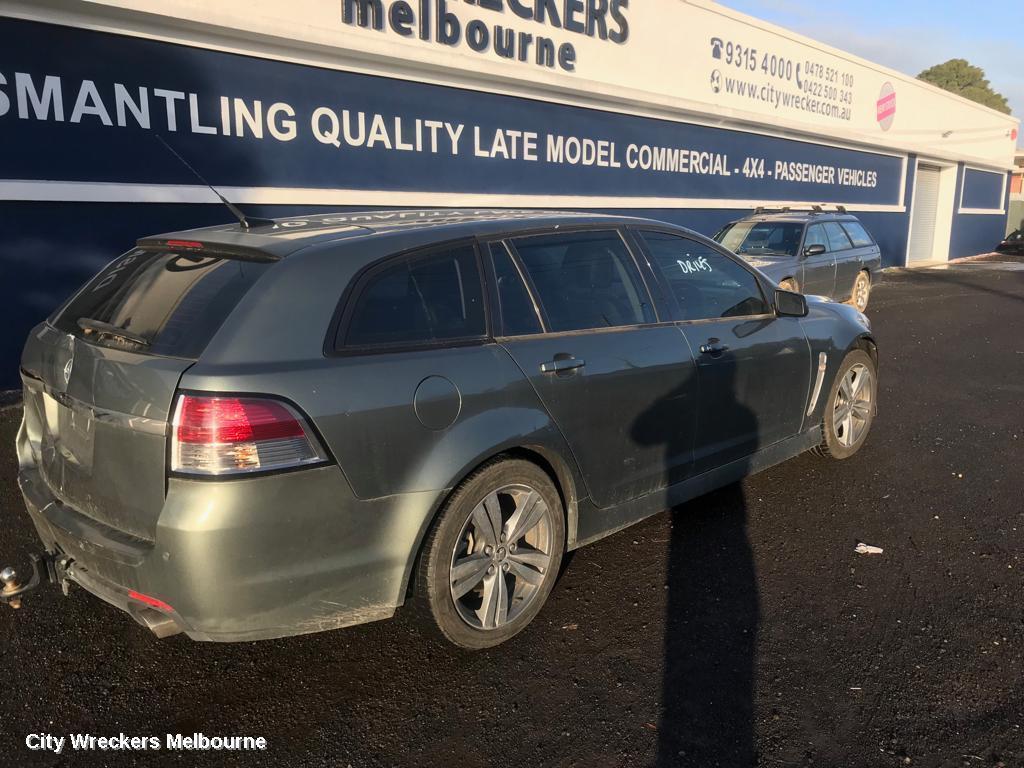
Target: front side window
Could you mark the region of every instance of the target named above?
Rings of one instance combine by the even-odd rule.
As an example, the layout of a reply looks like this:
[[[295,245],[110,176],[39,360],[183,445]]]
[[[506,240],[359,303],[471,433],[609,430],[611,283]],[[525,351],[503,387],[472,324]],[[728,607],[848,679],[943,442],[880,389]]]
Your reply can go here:
[[[556,332],[624,326],[655,322],[655,316],[642,281],[630,254],[618,233],[614,231],[588,231],[520,238],[512,242],[534,287],[551,332]]]
[[[851,242],[843,228],[838,222],[827,222],[823,224],[828,242],[830,251],[840,251],[852,248]]]
[[[722,230],[714,239],[729,250],[742,255],[776,255],[795,256],[799,247],[803,224],[794,222],[740,222],[726,230]]]
[[[755,276],[730,258],[699,242],[680,236],[643,230],[640,234],[650,253],[653,265],[665,279],[680,307],[682,320],[697,320],[767,314],[771,312]]]
[[[856,221],[843,221],[842,225],[853,244],[854,248],[867,247],[874,245],[874,241],[862,225]]]
[[[412,345],[482,337],[487,333],[482,291],[475,250],[472,246],[466,245],[400,259],[371,274],[359,292],[349,318],[344,338],[345,346],[394,345]]]
[[[806,236],[804,242],[804,250],[813,245],[822,245],[826,251],[830,250],[828,238],[822,225],[816,224],[808,227]]]

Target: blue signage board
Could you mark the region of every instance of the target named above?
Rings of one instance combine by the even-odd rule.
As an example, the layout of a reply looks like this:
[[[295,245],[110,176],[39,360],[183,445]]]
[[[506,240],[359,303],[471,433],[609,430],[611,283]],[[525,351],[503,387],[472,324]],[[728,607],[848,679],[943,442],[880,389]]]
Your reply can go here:
[[[821,201],[894,206],[902,204],[903,157],[744,132],[280,62],[143,39],[10,19],[0,19],[0,38],[5,41],[0,64],[0,141],[7,150],[0,178],[193,186],[197,180],[155,139],[158,133],[214,184],[223,186],[686,199],[698,207],[701,200]]]

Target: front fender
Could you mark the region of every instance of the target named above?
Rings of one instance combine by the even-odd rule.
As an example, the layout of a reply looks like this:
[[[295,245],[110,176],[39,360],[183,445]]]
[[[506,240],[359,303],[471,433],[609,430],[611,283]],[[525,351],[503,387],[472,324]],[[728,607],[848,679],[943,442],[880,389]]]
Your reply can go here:
[[[802,322],[810,347],[814,376],[818,375],[818,365],[821,353],[825,355],[826,365],[819,394],[809,411],[805,412],[804,429],[808,429],[822,420],[825,405],[839,369],[847,354],[854,349],[865,349],[878,366],[877,345],[868,318],[854,307],[818,297],[808,296],[808,314]]]

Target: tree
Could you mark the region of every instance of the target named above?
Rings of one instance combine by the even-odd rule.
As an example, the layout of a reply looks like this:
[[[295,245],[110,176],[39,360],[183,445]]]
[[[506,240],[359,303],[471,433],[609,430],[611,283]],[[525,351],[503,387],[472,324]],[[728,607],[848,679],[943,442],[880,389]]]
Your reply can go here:
[[[1011,110],[1005,97],[992,89],[982,68],[971,65],[966,59],[950,59],[944,63],[936,65],[919,73],[918,78],[951,92],[1004,113],[1010,114]]]

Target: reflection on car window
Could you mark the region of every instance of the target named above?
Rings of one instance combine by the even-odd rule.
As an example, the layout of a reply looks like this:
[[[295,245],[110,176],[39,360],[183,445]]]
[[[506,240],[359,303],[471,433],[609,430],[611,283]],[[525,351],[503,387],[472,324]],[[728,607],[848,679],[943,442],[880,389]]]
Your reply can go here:
[[[259,277],[269,268],[269,264],[220,258],[215,256],[135,250],[112,262],[80,291],[52,321],[55,326],[66,333],[82,336],[79,319],[103,323],[145,340],[147,353],[189,358],[198,357],[228,316]],[[120,346],[118,337],[95,334],[97,343]]]
[[[856,221],[843,221],[842,226],[853,243],[854,247],[868,247],[873,245],[874,243],[871,237],[860,223]]]
[[[765,314],[771,311],[753,274],[729,258],[703,244],[685,237],[643,230],[641,235],[651,254],[653,263],[668,283],[680,306],[683,321]]]
[[[808,226],[804,244],[805,250],[812,245],[822,245],[827,252],[830,248],[829,243],[823,227],[819,224]]]
[[[834,251],[840,251],[850,249],[852,245],[850,240],[843,229],[838,222],[825,222],[824,227],[829,246],[829,250]]]
[[[358,298],[351,315],[345,340],[349,346],[410,344],[479,337],[485,335],[485,319],[481,286],[474,248],[469,245],[422,256],[402,259],[371,276]]]
[[[728,249],[738,254],[797,255],[803,224],[792,222],[740,222],[722,231],[714,238]]]
[[[540,333],[542,329],[534,305],[521,276],[504,244],[495,242],[490,248],[496,281],[503,336],[515,336]]]
[[[512,241],[521,261],[535,288],[550,331],[554,332],[634,325],[656,321],[639,274],[618,232],[596,232],[579,232],[523,238]]]

